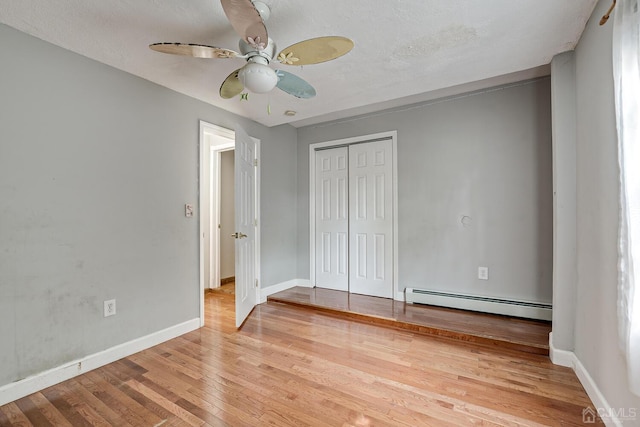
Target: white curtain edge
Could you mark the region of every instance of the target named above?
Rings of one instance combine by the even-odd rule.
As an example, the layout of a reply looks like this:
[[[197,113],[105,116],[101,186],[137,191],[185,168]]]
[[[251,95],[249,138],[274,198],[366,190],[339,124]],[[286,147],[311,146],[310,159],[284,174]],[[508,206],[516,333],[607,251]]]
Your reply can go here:
[[[638,0],[620,0],[614,14],[613,33],[613,69],[615,100],[616,124],[618,140],[618,155],[620,171],[619,222],[618,249],[619,253],[618,272],[618,320],[619,342],[626,360],[629,388],[635,394],[640,396],[640,294],[635,287],[635,272],[640,270],[640,201],[640,171],[637,166],[640,162],[640,147],[636,146],[640,138],[640,58],[640,13],[638,9]]]

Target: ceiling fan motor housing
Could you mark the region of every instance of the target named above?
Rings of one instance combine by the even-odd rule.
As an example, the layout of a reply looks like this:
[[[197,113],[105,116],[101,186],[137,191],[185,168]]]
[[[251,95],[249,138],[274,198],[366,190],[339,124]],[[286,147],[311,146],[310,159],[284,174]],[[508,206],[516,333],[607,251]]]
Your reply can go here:
[[[258,1],[253,1],[252,3],[260,15],[260,16],[265,23],[269,18],[270,16],[270,8],[264,2]]]
[[[242,54],[247,56],[248,60],[256,56],[260,56],[266,59],[268,63],[273,59],[276,53],[276,45],[274,41],[270,38],[268,38],[268,42],[265,48],[261,50],[259,50],[252,46],[243,39],[239,39],[239,49]]]

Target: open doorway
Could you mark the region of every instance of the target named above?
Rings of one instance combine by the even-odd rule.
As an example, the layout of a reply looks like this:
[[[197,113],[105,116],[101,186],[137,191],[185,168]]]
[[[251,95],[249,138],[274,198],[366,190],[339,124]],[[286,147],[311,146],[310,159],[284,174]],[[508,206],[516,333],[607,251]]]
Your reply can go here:
[[[233,147],[229,148],[227,143],[219,146],[212,145],[210,152],[211,165],[210,182],[210,210],[211,214],[210,223],[210,228],[212,232],[209,262],[210,266],[209,288],[208,292],[209,304],[214,304],[217,309],[211,310],[210,314],[220,318],[220,306],[235,306],[235,279],[236,259],[234,234],[235,230],[235,151]],[[215,298],[215,304],[210,298]]]
[[[234,162],[235,132],[212,124],[200,121],[200,237],[201,242],[200,253],[200,272],[201,296],[204,297],[205,290],[219,289],[223,282],[228,283],[235,280],[235,260],[234,239],[230,237],[234,230]],[[204,298],[200,305],[201,326],[204,326]]]
[[[204,267],[205,279],[205,287],[213,289],[220,287],[223,280],[229,281],[234,280],[235,272],[234,241],[231,236],[235,230],[234,219],[234,151],[235,143],[233,132],[210,124],[217,132],[205,134],[205,145],[209,146],[207,159],[208,167],[204,175],[208,184],[202,183],[202,192],[206,196],[203,205],[203,217],[207,218],[204,230],[205,245],[204,252],[205,263]]]
[[[216,161],[218,168],[214,168],[212,172],[212,179],[217,169],[218,187],[219,200],[212,202],[212,211],[219,221],[217,225],[220,235],[218,252],[219,280],[218,286],[223,286],[228,289],[232,289],[235,283],[235,241],[232,235],[235,231],[235,225],[234,220],[235,216],[234,193],[235,186],[234,149],[214,151],[212,147],[213,156],[216,156]],[[213,255],[215,258],[216,248],[213,248]],[[215,287],[213,283],[211,287]]]
[[[220,290],[222,280],[234,280],[235,310],[235,319],[236,327],[240,327],[255,305],[259,294],[260,249],[259,236],[260,221],[259,206],[260,195],[259,166],[260,140],[250,137],[239,125],[234,131],[200,121],[200,178],[199,182],[200,254],[200,325],[205,326],[205,291]],[[223,190],[232,190],[234,203],[226,202],[227,207],[233,206],[232,210],[222,209]],[[229,238],[234,242],[234,250],[227,250],[223,260],[220,255]],[[221,221],[222,217],[233,217],[232,232]],[[223,183],[222,173],[234,176],[232,184],[227,181]],[[232,159],[233,169],[227,168],[222,172],[222,163],[228,163]],[[233,151],[233,157],[222,153]],[[235,257],[234,263],[226,254]]]

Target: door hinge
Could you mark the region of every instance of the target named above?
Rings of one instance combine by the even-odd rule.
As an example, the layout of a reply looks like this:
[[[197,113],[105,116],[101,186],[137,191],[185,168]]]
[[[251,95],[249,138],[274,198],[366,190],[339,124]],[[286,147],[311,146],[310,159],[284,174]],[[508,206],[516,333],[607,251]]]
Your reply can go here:
[[[254,166],[257,167],[258,165],[258,159],[254,159]]]
[[[259,286],[259,284],[258,279],[255,279],[255,287],[258,288]]]

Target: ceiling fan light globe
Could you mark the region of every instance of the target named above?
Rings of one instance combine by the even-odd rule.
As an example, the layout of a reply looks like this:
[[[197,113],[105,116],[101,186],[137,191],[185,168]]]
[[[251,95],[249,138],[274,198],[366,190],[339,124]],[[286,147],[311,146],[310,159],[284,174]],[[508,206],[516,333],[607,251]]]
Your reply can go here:
[[[272,90],[276,85],[278,81],[278,78],[275,71],[267,65],[256,63],[248,63],[239,71],[238,76],[239,79],[248,90],[254,93],[266,93]]]

